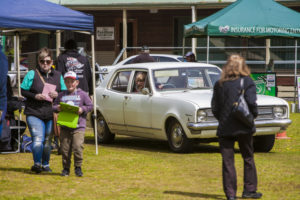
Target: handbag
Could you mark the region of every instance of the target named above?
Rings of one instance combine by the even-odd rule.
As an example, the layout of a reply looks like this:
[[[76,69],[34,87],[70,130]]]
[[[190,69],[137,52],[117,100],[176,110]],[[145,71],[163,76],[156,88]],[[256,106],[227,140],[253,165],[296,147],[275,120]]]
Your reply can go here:
[[[244,86],[244,80],[242,77],[240,82],[241,90],[241,91],[238,98],[236,102],[233,103],[232,112],[231,111],[232,116],[244,125],[249,128],[252,128],[254,125],[254,118],[250,111],[247,103],[244,97],[244,91],[245,93]]]

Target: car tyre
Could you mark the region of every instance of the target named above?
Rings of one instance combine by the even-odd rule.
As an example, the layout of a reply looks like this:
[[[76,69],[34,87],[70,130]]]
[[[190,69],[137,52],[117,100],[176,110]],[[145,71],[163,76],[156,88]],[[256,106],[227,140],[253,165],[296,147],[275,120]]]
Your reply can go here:
[[[112,143],[115,137],[115,134],[111,133],[104,118],[101,114],[98,114],[97,119],[97,126],[98,142],[100,143],[107,144]]]
[[[254,151],[257,152],[268,152],[273,148],[275,141],[275,135],[265,135],[261,136],[255,136],[254,139],[253,143]]]
[[[177,153],[188,153],[188,152],[192,151],[193,143],[192,145],[192,140],[187,138],[185,133],[180,123],[176,120],[173,120],[169,123],[167,131],[168,138],[168,142],[171,149],[173,151]]]

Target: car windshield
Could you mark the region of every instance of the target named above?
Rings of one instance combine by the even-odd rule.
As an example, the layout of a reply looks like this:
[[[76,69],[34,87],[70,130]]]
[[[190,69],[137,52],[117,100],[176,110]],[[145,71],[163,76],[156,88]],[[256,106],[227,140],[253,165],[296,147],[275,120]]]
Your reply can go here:
[[[179,90],[190,89],[207,89],[212,88],[215,83],[220,77],[221,72],[218,68],[208,67],[183,67],[181,68],[171,68],[165,69],[153,70],[153,81],[155,85],[156,90],[161,91]]]

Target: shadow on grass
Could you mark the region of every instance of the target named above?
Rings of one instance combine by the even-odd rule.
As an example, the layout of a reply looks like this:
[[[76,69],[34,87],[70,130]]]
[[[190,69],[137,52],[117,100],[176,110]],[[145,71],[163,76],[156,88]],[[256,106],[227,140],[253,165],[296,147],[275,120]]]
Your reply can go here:
[[[0,167],[0,171],[10,171],[23,173],[27,174],[36,175],[34,174],[39,175],[54,176],[60,176],[60,173],[49,173],[45,172],[39,173],[38,174],[34,172],[33,173],[30,169],[26,168],[8,168]]]
[[[110,144],[101,144],[101,146],[111,147],[115,148],[119,148],[130,149],[148,151],[152,152],[173,153],[170,149],[167,141],[156,140],[152,139],[139,138],[135,137],[119,136]],[[194,146],[193,151],[189,153],[220,153],[219,148],[218,146],[210,145],[205,143],[201,143],[201,144],[196,143]],[[94,138],[91,136],[85,138],[85,143],[88,144],[95,144]]]
[[[225,195],[208,194],[200,193],[187,192],[177,191],[164,191],[164,194],[179,195],[191,197],[200,198],[214,199],[218,200],[222,200],[227,199],[223,196]]]

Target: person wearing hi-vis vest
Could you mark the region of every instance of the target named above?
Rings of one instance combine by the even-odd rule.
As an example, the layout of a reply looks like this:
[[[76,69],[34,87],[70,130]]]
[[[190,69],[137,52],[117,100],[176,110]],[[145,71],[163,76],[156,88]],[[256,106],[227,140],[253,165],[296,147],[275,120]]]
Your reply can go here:
[[[50,161],[51,143],[53,132],[53,116],[52,105],[53,99],[55,99],[60,91],[66,89],[61,73],[51,68],[53,62],[49,48],[43,48],[39,51],[38,58],[38,62],[39,64],[36,69],[28,71],[21,85],[21,90],[22,96],[26,97],[26,105],[24,113],[26,115],[26,119],[33,142],[33,149],[32,149],[34,164],[31,168],[31,171],[38,173],[45,172],[51,172],[49,161]]]
[[[53,107],[54,112],[59,112],[58,120],[57,123],[60,124],[61,129],[60,138],[61,149],[63,169],[61,175],[62,176],[68,176],[70,173],[72,151],[73,149],[74,159],[75,175],[79,177],[83,176],[82,169],[81,169],[83,158],[83,148],[85,131],[86,123],[86,117],[88,112],[92,111],[93,107],[93,103],[87,93],[77,87],[79,83],[78,77],[74,71],[68,71],[64,76],[64,80],[68,91],[61,92],[55,100]],[[62,115],[69,111],[73,112],[64,119],[63,119]],[[74,110],[67,110],[65,111],[63,106],[68,107]],[[69,120],[75,121],[75,126],[73,123],[69,123],[63,120],[71,121]]]

